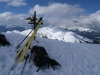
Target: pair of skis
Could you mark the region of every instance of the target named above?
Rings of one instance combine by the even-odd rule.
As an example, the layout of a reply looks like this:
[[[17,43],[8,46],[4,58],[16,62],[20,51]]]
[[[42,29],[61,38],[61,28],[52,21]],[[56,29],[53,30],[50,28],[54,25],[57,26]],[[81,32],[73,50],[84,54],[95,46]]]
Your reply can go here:
[[[17,63],[17,61],[20,62],[21,62],[25,59],[27,59],[25,61],[24,66],[21,72],[21,75],[23,74],[23,71],[27,60],[29,56],[28,54],[26,57],[26,58],[25,57],[26,54],[29,48],[29,47],[31,44],[39,28],[42,23],[42,21],[41,19],[38,23],[38,24],[34,31],[30,37],[29,39],[28,37],[28,39],[25,43],[19,50],[16,54],[15,57],[16,60],[12,67],[11,68],[8,74],[9,75],[10,75],[11,72],[15,67]],[[20,45],[22,43],[21,41]],[[30,31],[30,33],[31,33],[31,32]],[[24,51],[25,51],[25,52],[24,53]],[[23,53],[23,54],[22,55],[22,53]],[[18,59],[19,59],[19,60],[18,61]]]
[[[26,54],[32,42],[33,41],[36,34],[39,28],[43,21],[41,20],[43,19],[40,19],[37,26],[36,27],[34,31],[30,37],[25,43],[19,50],[16,54],[15,56],[15,60],[16,58],[20,58],[18,60],[18,62],[22,62],[23,61]]]

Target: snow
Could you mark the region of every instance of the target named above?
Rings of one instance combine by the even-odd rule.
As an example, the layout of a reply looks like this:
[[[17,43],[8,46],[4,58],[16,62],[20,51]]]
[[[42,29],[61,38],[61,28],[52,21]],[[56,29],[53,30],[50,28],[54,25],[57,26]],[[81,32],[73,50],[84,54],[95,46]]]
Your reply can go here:
[[[52,28],[51,26],[51,28],[47,26],[47,27],[40,28],[37,34],[38,37],[46,37],[50,39],[62,41],[67,42],[73,42],[71,43],[75,42],[79,43],[81,40],[81,42],[87,41],[91,41],[91,40],[83,37],[73,32],[60,29],[56,27],[57,28]],[[29,35],[27,34],[32,30],[30,29],[26,30],[21,32],[16,30],[12,31],[7,31],[7,33],[13,33],[11,32],[16,33],[17,33],[27,36],[25,35]],[[83,40],[84,40],[85,41],[83,41]]]
[[[95,31],[95,30],[84,27],[74,27],[67,29],[70,30],[76,30],[89,32]]]
[[[40,43],[35,43],[37,42],[33,41],[31,47],[35,45],[37,45],[45,47],[46,50],[50,57],[54,59],[60,63],[62,67],[55,70],[55,71],[51,68],[43,70],[39,70],[39,72],[36,72],[37,68],[36,67],[31,60],[30,64],[28,61],[27,63],[24,70],[23,75],[100,75],[100,45],[98,44],[94,44],[78,43],[74,42],[79,39],[80,39],[81,36],[78,35],[73,33],[74,32],[67,32],[55,31],[51,29],[51,31],[50,32],[48,28],[48,32],[43,33],[44,34],[52,35],[52,39],[37,37],[37,39],[39,42]],[[22,32],[16,31],[11,31],[13,32],[7,31],[9,32],[3,33],[5,34],[8,41],[10,41],[11,45],[12,46],[4,46],[6,47],[1,46],[0,49],[0,75],[7,75],[9,72],[11,68],[15,62],[14,57],[18,49],[16,49],[16,47],[23,39],[30,30],[27,30]],[[17,64],[14,69],[14,70],[11,71],[10,75],[20,75],[22,69],[24,65],[24,61],[21,63],[17,63]],[[68,41],[63,41],[59,40],[59,39],[63,38],[62,37],[67,39],[64,40],[70,40],[67,42]],[[55,39],[56,36],[59,37],[58,40],[56,40]],[[43,32],[40,28],[39,32]],[[29,54],[29,51],[28,52]]]

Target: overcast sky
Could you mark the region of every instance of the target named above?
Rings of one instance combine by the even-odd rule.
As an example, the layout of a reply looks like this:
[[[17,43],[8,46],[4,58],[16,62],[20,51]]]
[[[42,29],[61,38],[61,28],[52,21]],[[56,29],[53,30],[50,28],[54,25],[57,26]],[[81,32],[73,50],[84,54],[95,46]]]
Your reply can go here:
[[[74,24],[76,26],[83,25],[87,27],[88,27],[87,25],[95,24],[99,24],[100,22],[99,13],[100,13],[99,9],[100,11],[100,0],[0,0],[0,25],[23,25],[27,23],[25,20],[26,17],[33,15],[34,11],[38,12],[37,13],[37,16],[43,16],[44,18],[45,24],[44,22],[45,26],[47,23],[47,25],[51,24],[52,25],[58,25],[64,27],[69,27],[68,25],[72,26]],[[96,16],[93,16],[94,15]]]

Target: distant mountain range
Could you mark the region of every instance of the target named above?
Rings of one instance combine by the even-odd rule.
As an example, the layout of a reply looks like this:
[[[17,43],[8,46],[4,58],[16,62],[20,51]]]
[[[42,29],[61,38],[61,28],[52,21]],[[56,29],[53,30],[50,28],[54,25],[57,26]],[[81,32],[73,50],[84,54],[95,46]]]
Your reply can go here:
[[[81,31],[77,29],[75,30],[70,30],[68,31],[72,31],[80,35],[90,39],[95,39],[96,37],[100,37],[100,30],[99,32],[95,31]]]
[[[76,33],[84,37],[89,38],[89,39],[94,39],[95,37],[100,37],[100,31],[86,30],[85,29],[82,30],[82,29],[80,30],[80,29],[71,29],[71,28],[70,29],[64,29],[64,30],[66,30],[66,31],[71,31]],[[27,26],[24,27],[24,26],[15,26],[15,25],[0,25],[0,32],[14,31],[13,30],[23,31],[31,28]],[[63,30],[63,29],[62,30]]]
[[[0,32],[3,32],[16,30],[22,31],[26,29],[25,28],[20,26],[15,26],[7,25],[9,26],[5,25],[0,25]]]

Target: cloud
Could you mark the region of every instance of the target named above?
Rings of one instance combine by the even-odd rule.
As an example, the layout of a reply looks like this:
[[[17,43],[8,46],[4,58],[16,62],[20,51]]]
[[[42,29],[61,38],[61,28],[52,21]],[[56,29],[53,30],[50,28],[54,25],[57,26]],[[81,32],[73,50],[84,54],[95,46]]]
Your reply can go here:
[[[18,7],[27,5],[27,2],[26,4],[24,0],[0,0],[0,2],[4,2],[8,4],[7,5]]]
[[[18,7],[16,6],[20,7],[18,6],[23,6],[28,5],[22,0],[13,0],[12,2],[8,3],[8,5]]]
[[[15,14],[11,12],[3,12],[5,13],[0,13],[0,25],[24,25],[28,23],[25,21],[26,17],[28,17],[28,15],[24,14]]]
[[[0,0],[0,2],[8,2],[12,0],[10,0]]]
[[[63,23],[59,23],[60,25],[59,26],[63,28],[72,29],[80,29],[78,30],[83,29],[85,30],[86,29],[95,31],[93,30],[98,31],[100,31],[100,13],[99,15],[100,11],[98,11],[92,14],[87,15],[83,15],[76,17],[72,17],[64,19],[62,20],[64,21],[60,21]]]
[[[77,29],[81,28],[85,29],[83,28],[93,29],[93,30],[98,28],[100,31],[100,11],[97,11],[96,13],[85,15],[85,12],[86,10],[82,8],[78,5],[71,5],[64,3],[65,4],[57,3],[51,3],[53,4],[49,4],[48,6],[42,6],[38,5],[38,4],[34,6],[34,7],[29,10],[29,14],[33,14],[34,11],[36,11],[38,16],[43,16],[44,22],[45,25],[49,25],[58,26],[62,28],[63,28],[67,29],[65,28],[71,29],[69,28]]]
[[[29,17],[30,14],[32,16],[35,10],[37,13],[37,17],[43,17],[43,26],[47,26],[50,25],[54,26],[58,26],[62,28],[73,29],[85,29],[100,30],[100,11],[98,11],[92,14],[84,15],[85,9],[82,8],[78,5],[70,5],[65,3],[65,4],[58,3],[55,3],[51,4],[47,5],[49,6],[45,6],[35,5],[34,7],[29,10],[29,14],[17,14],[10,12],[8,12],[0,13],[0,25],[25,25],[27,24],[27,20],[26,22],[25,18]]]
[[[65,3],[65,4],[58,3],[55,3],[51,4],[47,5],[49,6],[45,6],[35,5],[33,9],[32,7],[29,11],[30,14],[33,14],[34,11],[37,11],[37,15],[46,15],[51,16],[49,15],[54,16],[71,16],[77,14],[81,12],[84,12],[84,9],[80,8],[79,5],[70,5]]]
[[[29,14],[33,14],[34,11],[36,11],[38,16],[43,16],[44,17],[45,25],[47,24],[48,25],[54,25],[63,26],[61,27],[66,26],[67,23],[71,21],[69,21],[67,22],[68,19],[72,19],[74,16],[78,16],[84,13],[85,11],[86,10],[82,8],[81,9],[79,5],[71,5],[64,3],[65,4],[57,3],[52,3],[51,5],[51,2],[48,6],[44,6],[36,5],[32,8],[29,10]]]

